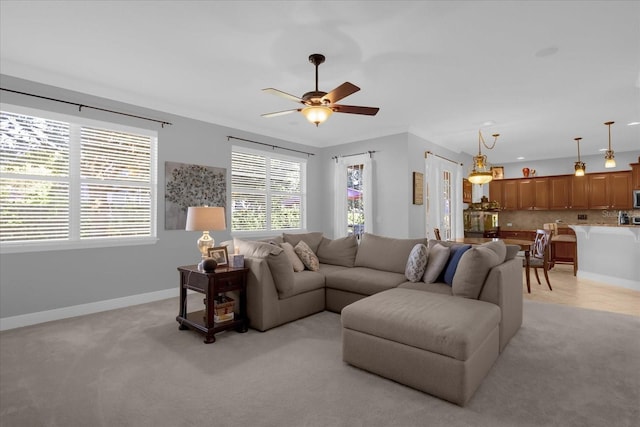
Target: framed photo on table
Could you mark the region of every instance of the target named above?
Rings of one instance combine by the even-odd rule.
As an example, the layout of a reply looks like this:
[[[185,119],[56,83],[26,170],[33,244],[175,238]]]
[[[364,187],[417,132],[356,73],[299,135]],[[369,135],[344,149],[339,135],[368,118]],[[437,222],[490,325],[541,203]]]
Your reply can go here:
[[[504,167],[500,166],[495,166],[497,167],[491,167],[491,170],[493,179],[504,179]]]
[[[208,252],[208,256],[216,261],[218,266],[229,266],[229,260],[228,256],[227,247],[223,246],[224,247],[217,247],[209,248]]]

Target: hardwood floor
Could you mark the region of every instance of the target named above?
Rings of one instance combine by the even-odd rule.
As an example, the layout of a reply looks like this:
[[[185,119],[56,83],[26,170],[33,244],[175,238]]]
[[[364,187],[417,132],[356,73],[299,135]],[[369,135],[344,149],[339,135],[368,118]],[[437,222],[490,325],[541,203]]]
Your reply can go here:
[[[603,283],[573,277],[573,267],[569,265],[557,265],[548,272],[553,292],[549,289],[540,269],[539,273],[542,284],[538,285],[535,275],[531,270],[531,294],[527,293],[526,284],[523,278],[524,299],[575,306],[585,308],[628,314],[640,317],[640,291],[633,290]]]

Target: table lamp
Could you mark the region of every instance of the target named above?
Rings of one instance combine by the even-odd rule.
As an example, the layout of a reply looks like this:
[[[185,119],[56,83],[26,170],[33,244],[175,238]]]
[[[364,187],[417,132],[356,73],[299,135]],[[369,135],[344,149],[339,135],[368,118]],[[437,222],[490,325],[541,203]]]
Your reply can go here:
[[[202,235],[197,241],[197,245],[203,260],[208,257],[208,249],[214,247],[215,241],[209,234],[209,230],[226,230],[225,211],[223,207],[205,207],[188,207],[185,231],[203,231]]]

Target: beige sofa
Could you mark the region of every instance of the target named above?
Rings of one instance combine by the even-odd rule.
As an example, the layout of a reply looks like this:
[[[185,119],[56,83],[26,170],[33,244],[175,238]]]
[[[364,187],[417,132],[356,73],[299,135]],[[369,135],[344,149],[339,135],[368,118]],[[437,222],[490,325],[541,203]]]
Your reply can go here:
[[[428,241],[424,239],[402,239],[385,237],[364,233],[359,244],[354,237],[329,240],[320,233],[286,234],[262,241],[233,240],[234,249],[245,256],[245,266],[249,268],[247,291],[247,309],[251,328],[263,331],[324,310],[340,313],[345,306],[372,295],[394,288],[412,289],[451,297],[454,304],[462,298],[487,302],[499,307],[499,351],[501,352],[522,324],[522,265],[515,257],[519,247],[506,245],[506,253],[498,264],[489,268],[485,265],[476,268],[472,262],[464,265],[463,261],[470,256],[463,256],[453,278],[453,287],[442,282],[426,283],[420,281],[410,282],[405,275],[408,260],[413,248],[420,243],[432,248],[437,244],[453,248],[456,244],[449,242]],[[301,240],[317,255],[319,262],[319,271],[304,270],[295,273],[290,257],[280,244],[288,243],[295,248]],[[468,289],[456,290],[456,278],[464,276],[466,280],[476,281],[475,298],[469,298]]]

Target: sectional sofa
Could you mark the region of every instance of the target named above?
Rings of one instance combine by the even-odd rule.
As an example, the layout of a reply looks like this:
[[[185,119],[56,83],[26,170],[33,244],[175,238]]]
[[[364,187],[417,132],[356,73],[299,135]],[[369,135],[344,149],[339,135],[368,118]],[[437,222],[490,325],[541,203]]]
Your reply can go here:
[[[324,310],[342,313],[343,333],[343,357],[348,363],[462,405],[468,401],[492,365],[522,324],[522,264],[515,256],[519,248],[499,241],[476,247],[456,243],[422,239],[400,239],[365,233],[359,242],[353,237],[330,239],[317,232],[299,234],[287,234],[260,241],[233,239],[234,251],[243,255],[249,271],[247,290],[247,309],[251,328],[264,331]],[[404,362],[389,364],[390,358]],[[424,375],[415,375],[415,369],[422,371]],[[445,372],[446,378],[439,378]]]

